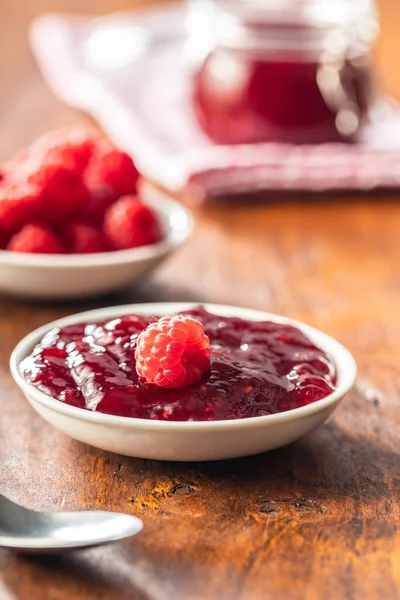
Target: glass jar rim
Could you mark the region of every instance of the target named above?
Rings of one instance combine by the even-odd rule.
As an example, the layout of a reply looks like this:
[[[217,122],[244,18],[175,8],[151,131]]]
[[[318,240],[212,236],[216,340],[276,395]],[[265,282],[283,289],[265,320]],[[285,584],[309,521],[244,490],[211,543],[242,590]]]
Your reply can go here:
[[[302,26],[306,28],[315,27],[330,27],[355,24],[362,17],[377,19],[377,10],[374,0],[212,0],[216,10],[228,13],[246,23],[266,25],[278,24],[282,26]]]
[[[306,59],[321,53],[340,54],[346,52],[350,49],[353,56],[361,56],[370,50],[379,33],[378,16],[374,0],[192,0],[194,18],[188,21],[188,36],[197,39],[197,47],[216,46],[240,50],[249,50],[258,52],[283,51],[302,53]]]

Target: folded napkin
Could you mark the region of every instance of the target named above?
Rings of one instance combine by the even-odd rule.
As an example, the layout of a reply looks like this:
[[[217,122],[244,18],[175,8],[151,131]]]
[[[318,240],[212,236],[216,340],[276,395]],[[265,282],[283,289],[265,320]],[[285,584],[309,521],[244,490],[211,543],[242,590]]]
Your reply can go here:
[[[193,115],[189,99],[190,67],[187,58],[187,40],[185,26],[188,10],[183,6],[166,6],[145,11],[121,13],[95,19],[90,17],[65,14],[50,14],[42,16],[33,23],[30,34],[31,46],[44,77],[55,94],[65,102],[90,113],[113,140],[131,154],[144,175],[169,190],[180,191],[190,188],[197,198],[263,190],[320,192],[324,191],[388,189],[400,187],[400,109],[394,101],[383,99],[372,112],[370,125],[366,126],[361,143],[350,145],[335,143],[301,146],[272,143],[226,146],[214,145],[200,130]]]

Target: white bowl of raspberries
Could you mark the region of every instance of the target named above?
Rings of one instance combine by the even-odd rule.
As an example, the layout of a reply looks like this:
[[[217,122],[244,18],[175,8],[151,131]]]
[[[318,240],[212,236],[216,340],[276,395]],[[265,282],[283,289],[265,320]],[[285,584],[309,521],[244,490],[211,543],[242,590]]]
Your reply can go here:
[[[139,174],[130,156],[117,148],[107,138],[79,129],[70,129],[48,133],[7,163],[1,171],[0,192],[0,293],[14,294],[35,298],[67,299],[106,293],[129,285],[153,269],[183,242],[192,232],[193,220],[189,211],[174,200],[143,185],[138,193]]]

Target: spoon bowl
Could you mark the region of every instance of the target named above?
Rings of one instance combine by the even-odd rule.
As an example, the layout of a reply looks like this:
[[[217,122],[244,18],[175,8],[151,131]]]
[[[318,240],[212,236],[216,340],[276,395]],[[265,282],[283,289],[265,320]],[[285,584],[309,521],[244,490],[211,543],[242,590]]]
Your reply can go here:
[[[5,547],[26,553],[44,554],[57,553],[103,545],[130,537],[140,532],[142,528],[142,520],[128,514],[100,511],[62,512],[58,513],[39,512],[25,508],[0,495],[0,547]]]

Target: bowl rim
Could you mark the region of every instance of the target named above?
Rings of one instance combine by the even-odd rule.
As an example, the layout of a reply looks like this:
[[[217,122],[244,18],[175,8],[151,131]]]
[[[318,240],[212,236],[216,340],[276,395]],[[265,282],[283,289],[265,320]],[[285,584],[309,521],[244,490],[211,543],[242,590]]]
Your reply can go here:
[[[294,319],[263,311],[229,305],[188,302],[169,302],[167,303],[152,303],[130,304],[85,311],[55,320],[32,331],[19,342],[11,354],[10,368],[13,379],[26,396],[47,408],[69,417],[100,425],[114,426],[131,429],[144,429],[148,431],[171,432],[237,429],[271,425],[305,418],[336,405],[353,386],[358,371],[355,360],[351,353],[337,340],[315,328]],[[130,417],[118,416],[95,412],[65,404],[39,390],[29,383],[19,371],[20,362],[29,355],[36,343],[52,328],[71,324],[84,320],[93,321],[114,318],[130,312],[142,314],[170,314],[193,308],[200,305],[216,314],[223,316],[235,316],[255,320],[269,320],[279,323],[291,325],[298,328],[323,350],[327,353],[336,366],[338,378],[338,384],[335,390],[326,397],[311,404],[288,411],[276,414],[228,420],[177,422],[159,421]]]
[[[159,243],[129,249],[85,254],[36,254],[12,252],[7,250],[0,250],[0,266],[28,266],[32,268],[68,269],[73,268],[79,269],[100,266],[120,265],[152,259],[169,253],[190,237],[194,229],[194,216],[188,208],[170,196],[159,192],[158,194],[146,192],[142,195],[144,203],[152,206],[159,211],[164,219],[172,219],[173,223],[167,227],[166,235]]]

